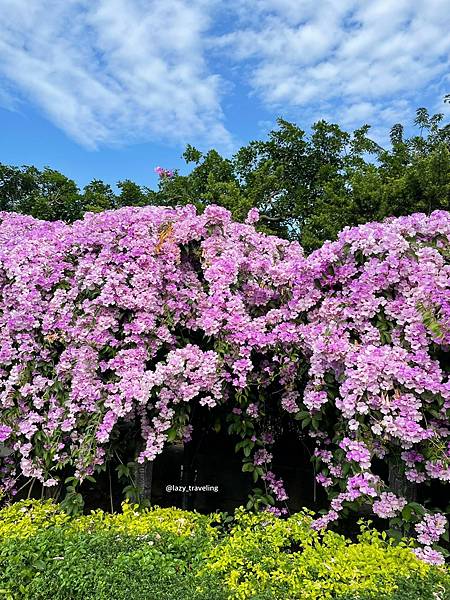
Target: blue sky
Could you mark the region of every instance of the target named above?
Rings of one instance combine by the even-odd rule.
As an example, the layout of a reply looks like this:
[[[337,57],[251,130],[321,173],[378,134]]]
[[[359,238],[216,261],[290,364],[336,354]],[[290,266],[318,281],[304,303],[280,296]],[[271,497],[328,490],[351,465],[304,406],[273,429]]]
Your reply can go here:
[[[373,137],[383,143],[392,123],[411,123],[418,105],[450,115],[450,107],[441,101],[450,88],[450,4],[448,0],[7,0],[0,0],[0,163],[48,165],[75,179],[81,187],[96,177],[112,184],[126,177],[146,186],[156,185],[155,165],[187,171],[180,156],[188,142],[204,150],[213,147],[228,155],[251,139],[261,138],[274,126],[277,115],[292,120],[305,128],[321,117],[351,129],[366,123],[373,124]]]

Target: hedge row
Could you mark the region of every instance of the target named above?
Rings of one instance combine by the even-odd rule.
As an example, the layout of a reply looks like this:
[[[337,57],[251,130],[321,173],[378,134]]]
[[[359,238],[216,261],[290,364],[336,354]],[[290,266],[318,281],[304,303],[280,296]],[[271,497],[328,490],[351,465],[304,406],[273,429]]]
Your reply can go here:
[[[310,528],[311,516],[305,511],[283,521],[268,513],[250,514],[239,508],[230,522],[217,514],[207,516],[175,509],[154,508],[142,511],[129,504],[123,504],[123,513],[111,515],[98,510],[86,516],[69,517],[54,503],[27,500],[13,504],[0,511],[0,597],[6,600],[26,599],[79,600],[280,600],[296,599],[307,600],[450,600],[450,574],[446,568],[430,566],[417,559],[405,541],[396,546],[380,533],[363,526],[357,542],[352,542],[333,532],[317,533]]]

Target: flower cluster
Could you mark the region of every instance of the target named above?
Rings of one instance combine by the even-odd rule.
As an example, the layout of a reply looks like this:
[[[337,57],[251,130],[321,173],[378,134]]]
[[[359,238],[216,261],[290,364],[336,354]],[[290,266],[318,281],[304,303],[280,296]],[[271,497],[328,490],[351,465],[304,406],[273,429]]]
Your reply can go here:
[[[427,514],[415,527],[416,531],[418,534],[418,541],[423,544],[429,546],[438,541],[440,537],[444,534],[447,522],[446,517],[442,514],[436,513],[438,514]]]
[[[450,214],[436,211],[428,217],[419,214],[344,230],[336,242],[328,243],[309,257],[308,262],[321,297],[308,310],[307,322],[300,333],[302,348],[310,363],[308,382],[303,401],[318,425],[313,435],[320,449],[314,454],[323,466],[323,478],[319,479],[330,491],[347,486],[335,500],[329,515],[322,518],[325,524],[331,521],[349,501],[372,504],[375,514],[391,519],[403,509],[408,501],[389,492],[389,481],[375,480],[366,488],[355,486],[355,474],[371,476],[373,458],[383,458],[390,465],[397,465],[395,475],[415,484],[432,479],[449,480],[450,461],[446,448],[449,437],[450,384],[448,374],[448,351],[450,343]],[[345,477],[337,470],[344,461],[349,461],[350,471]],[[436,556],[427,551],[426,555],[436,561]],[[425,538],[419,535],[419,541],[425,544]]]
[[[275,474],[270,471],[262,475],[262,478],[265,482],[269,489],[271,493],[273,493],[277,501],[282,502],[288,499],[283,483],[280,479],[275,476]]]
[[[131,421],[140,425],[142,442],[138,460],[153,459],[162,449],[174,422],[193,401],[210,410],[229,396],[232,389],[245,389],[259,367],[252,362],[252,350],[265,351],[275,342],[262,307],[278,299],[280,286],[289,279],[289,266],[295,258],[304,260],[301,250],[280,239],[259,235],[251,225],[233,223],[227,210],[212,205],[200,216],[193,207],[170,209],[153,207],[131,208],[86,215],[84,219],[70,226],[62,223],[48,223],[9,213],[0,214],[0,331],[0,440],[15,451],[22,475],[53,483],[60,467],[72,464],[81,479],[105,460],[107,447],[116,427]],[[258,407],[255,403],[247,407],[250,418],[258,419]],[[183,420],[180,435],[190,436],[188,424]],[[1,482],[4,488],[11,485],[5,477]]]
[[[157,175],[162,179],[165,178],[171,178],[175,175],[174,174],[172,170],[166,169],[160,166],[157,166],[154,170]]]
[[[348,437],[344,437],[339,443],[339,447],[345,450],[345,456],[348,461],[355,461],[362,469],[366,469],[370,468],[371,462],[371,455],[367,447],[364,442],[352,440]]]
[[[0,212],[0,441],[13,450],[21,473],[52,486],[61,467],[71,465],[80,479],[104,462],[114,430],[126,423],[138,424],[142,437],[138,460],[152,460],[162,450],[175,426],[181,438],[189,439],[188,407],[196,402],[204,411],[223,405],[232,415],[258,422],[266,412],[258,394],[251,394],[246,402],[241,401],[243,391],[280,388],[268,401],[292,418],[300,418],[310,432],[319,469],[317,479],[332,496],[331,509],[316,526],[332,522],[349,503],[371,503],[378,515],[388,518],[402,510],[405,500],[389,492],[389,482],[373,471],[374,457],[395,462],[406,480],[417,484],[434,479],[450,481],[448,351],[450,344],[450,214],[442,211],[405,217],[344,230],[336,242],[328,242],[307,258],[298,244],[256,232],[253,225],[259,217],[253,209],[244,224],[234,223],[227,209],[210,205],[201,216],[190,206],[173,209],[157,207],[129,208],[88,215],[72,225],[38,221],[28,217]],[[257,447],[253,461],[267,476],[271,454]],[[265,483],[276,496],[287,496],[278,480],[269,478]],[[13,467],[0,485],[11,490]],[[172,173],[159,167],[159,177],[170,177]],[[423,542],[426,531],[416,531]]]
[[[396,516],[404,508],[407,503],[405,499],[397,497],[396,495],[390,492],[382,492],[380,495],[378,500],[374,501],[373,506],[373,510],[375,514],[382,518],[392,518]]]

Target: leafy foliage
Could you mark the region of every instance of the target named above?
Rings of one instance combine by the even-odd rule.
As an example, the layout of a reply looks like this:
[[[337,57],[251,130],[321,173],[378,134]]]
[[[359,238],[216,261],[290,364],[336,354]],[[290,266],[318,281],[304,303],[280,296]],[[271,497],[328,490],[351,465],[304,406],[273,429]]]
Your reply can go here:
[[[108,184],[95,179],[80,192],[74,182],[58,172],[47,168],[41,171],[33,167],[16,168],[0,164],[0,209],[28,214],[40,219],[73,221],[82,217],[85,211],[95,212],[127,206],[161,205],[172,207],[193,203],[200,212],[213,203],[231,211],[234,220],[243,221],[252,207],[260,212],[259,229],[289,239],[299,241],[307,252],[317,248],[326,240],[333,240],[345,226],[354,226],[387,217],[450,209],[450,126],[443,124],[443,114],[430,115],[426,108],[418,108],[414,125],[420,133],[405,137],[403,124],[397,123],[390,130],[390,148],[383,148],[370,139],[370,127],[366,125],[350,133],[338,125],[321,120],[313,124],[309,133],[293,123],[279,118],[277,128],[269,132],[267,139],[251,141],[230,158],[222,157],[214,148],[204,154],[189,144],[182,157],[193,168],[187,176],[160,167],[156,169],[160,176],[158,191],[143,187],[129,180],[118,182],[116,194]]]
[[[96,511],[88,515],[70,518],[52,503],[24,501],[0,511],[0,590],[5,600],[43,600],[51,597],[57,600],[119,600],[123,599],[188,600],[232,600],[288,598],[303,600],[361,599],[405,600],[410,597],[419,600],[448,600],[450,592],[450,577],[446,568],[429,566],[417,559],[411,551],[407,539],[398,544],[387,541],[384,536],[363,525],[358,541],[353,542],[333,532],[320,534],[311,529],[311,513],[299,513],[284,521],[269,514],[251,515],[242,509],[237,511],[228,526],[224,529],[220,515],[200,515],[176,509],[154,509],[141,511],[125,502],[122,514],[111,515]]]

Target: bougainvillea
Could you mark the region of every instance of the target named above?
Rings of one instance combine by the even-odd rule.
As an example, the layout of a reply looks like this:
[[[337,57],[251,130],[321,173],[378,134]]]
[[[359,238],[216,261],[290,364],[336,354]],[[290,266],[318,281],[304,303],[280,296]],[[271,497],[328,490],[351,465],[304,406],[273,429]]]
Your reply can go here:
[[[256,492],[278,514],[285,512],[286,491],[280,478],[271,470],[273,433],[267,425],[267,414],[275,409],[301,423],[316,445],[317,480],[330,495],[330,511],[315,522],[318,529],[336,519],[349,505],[370,503],[378,516],[393,519],[406,510],[413,513],[423,558],[442,560],[434,544],[445,529],[441,515],[427,515],[419,505],[411,503],[374,466],[382,458],[401,480],[417,484],[434,479],[450,481],[448,412],[450,407],[448,352],[450,341],[450,215],[444,212],[406,217],[344,230],[337,242],[328,243],[307,258],[297,244],[256,232],[257,211],[252,211],[245,224],[233,223],[227,210],[211,205],[201,216],[191,207],[173,209],[146,207],[91,214],[70,226],[7,213],[0,214],[0,360],[0,440],[15,451],[1,465],[3,490],[11,490],[19,475],[40,480],[46,487],[56,485],[60,468],[72,465],[78,479],[88,476],[107,459],[110,441],[120,423],[139,423],[142,438],[137,461],[153,460],[176,434],[188,441],[192,428],[188,418],[193,403],[208,411],[220,406],[228,412],[229,432],[241,437],[236,449],[244,451],[244,468],[265,488]]]

